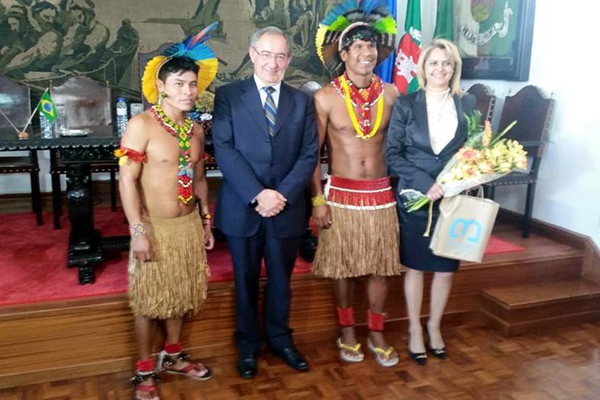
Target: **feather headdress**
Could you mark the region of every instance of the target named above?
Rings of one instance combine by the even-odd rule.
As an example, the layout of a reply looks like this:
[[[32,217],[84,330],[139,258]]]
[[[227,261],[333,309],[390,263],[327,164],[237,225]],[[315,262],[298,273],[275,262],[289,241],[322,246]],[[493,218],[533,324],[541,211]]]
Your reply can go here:
[[[200,94],[209,86],[216,76],[218,65],[218,61],[213,51],[204,43],[210,38],[210,34],[217,26],[219,22],[214,22],[195,35],[188,37],[184,42],[175,44],[167,49],[163,54],[155,57],[147,63],[142,79],[142,91],[149,103],[154,104],[158,101],[158,91],[156,83],[160,69],[169,59],[176,57],[186,57],[194,61],[199,67],[197,82],[198,92]]]
[[[377,34],[378,64],[387,58],[394,50],[397,31],[395,18],[391,14],[383,0],[346,0],[333,8],[319,25],[316,36],[316,47],[318,55],[328,71],[334,75],[339,75],[343,72],[345,67],[339,53],[342,49],[342,44],[347,33],[354,28],[361,25],[371,27]]]

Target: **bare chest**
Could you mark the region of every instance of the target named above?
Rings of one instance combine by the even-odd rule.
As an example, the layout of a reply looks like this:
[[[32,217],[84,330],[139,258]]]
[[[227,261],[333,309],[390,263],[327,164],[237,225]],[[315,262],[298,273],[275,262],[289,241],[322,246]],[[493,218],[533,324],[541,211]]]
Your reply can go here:
[[[194,136],[189,141],[189,151],[185,151],[185,145],[181,146],[178,139],[165,131],[156,130],[152,132],[147,148],[147,155],[148,163],[168,165],[178,165],[180,161],[180,156],[187,158],[192,165],[195,165],[201,157],[202,152],[200,139]]]
[[[377,103],[370,107],[362,108],[352,103],[348,104],[342,96],[337,96],[332,99],[332,105],[328,120],[328,124],[327,128],[328,134],[342,134],[354,136],[360,136],[367,135],[371,132],[375,130],[377,135],[386,131],[390,117],[392,106],[387,99],[381,98]]]

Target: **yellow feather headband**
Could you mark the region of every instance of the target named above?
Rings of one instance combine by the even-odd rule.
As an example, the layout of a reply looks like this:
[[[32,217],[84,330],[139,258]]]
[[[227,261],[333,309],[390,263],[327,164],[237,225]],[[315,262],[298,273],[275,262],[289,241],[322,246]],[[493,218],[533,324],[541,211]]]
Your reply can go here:
[[[197,34],[186,39],[184,42],[176,44],[167,49],[163,55],[156,56],[147,63],[142,79],[142,91],[149,103],[156,104],[158,100],[158,90],[156,83],[161,68],[166,62],[175,57],[186,57],[194,61],[199,68],[197,79],[198,94],[202,93],[209,86],[216,76],[218,68],[218,61],[214,53],[208,46],[204,44],[210,37],[210,33],[217,27],[218,22],[214,22]]]

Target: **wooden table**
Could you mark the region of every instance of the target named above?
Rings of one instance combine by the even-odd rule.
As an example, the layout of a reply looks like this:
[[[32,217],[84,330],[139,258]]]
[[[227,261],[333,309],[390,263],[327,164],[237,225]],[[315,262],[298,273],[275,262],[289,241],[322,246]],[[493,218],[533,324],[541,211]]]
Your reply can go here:
[[[95,283],[94,267],[104,261],[104,253],[108,250],[127,250],[129,246],[129,236],[102,237],[99,231],[94,228],[93,207],[91,192],[92,184],[90,169],[90,164],[115,159],[113,152],[119,146],[120,140],[112,126],[87,127],[92,131],[89,135],[80,137],[58,137],[50,139],[42,139],[39,132],[32,133],[29,139],[18,139],[14,130],[0,128],[0,151],[47,150],[56,150],[60,152],[61,159],[67,166],[67,197],[69,217],[71,228],[68,252],[67,268],[79,267],[79,284]],[[215,162],[213,160],[205,163],[208,178],[220,178],[220,172]],[[206,151],[212,152],[212,141],[207,136]],[[314,253],[314,244],[309,240],[307,245],[310,249],[310,253]],[[327,156],[321,156],[321,163],[327,164],[328,160]]]
[[[76,266],[79,270],[79,284],[95,283],[94,267],[104,261],[104,253],[109,250],[127,250],[129,245],[129,236],[102,237],[99,231],[94,228],[92,193],[92,182],[90,168],[91,163],[102,161],[114,160],[113,152],[119,146],[120,140],[112,126],[87,127],[87,128],[92,132],[86,136],[76,137],[57,137],[49,139],[42,139],[39,132],[30,133],[29,139],[19,139],[13,129],[0,129],[0,151],[49,150],[58,150],[63,161],[67,166],[67,172],[66,176],[68,209],[71,226],[67,262],[67,267],[72,268]]]

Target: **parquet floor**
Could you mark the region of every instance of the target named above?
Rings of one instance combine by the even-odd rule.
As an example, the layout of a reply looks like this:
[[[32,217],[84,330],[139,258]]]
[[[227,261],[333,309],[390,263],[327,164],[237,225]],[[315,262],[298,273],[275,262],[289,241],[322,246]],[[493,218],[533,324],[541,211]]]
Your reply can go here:
[[[466,327],[448,328],[445,334],[450,358],[444,362],[430,357],[426,367],[422,367],[409,360],[405,352],[406,334],[390,333],[391,342],[399,349],[402,359],[398,366],[388,369],[380,368],[369,354],[362,364],[344,364],[338,361],[333,343],[321,342],[299,346],[311,363],[311,370],[306,373],[296,373],[271,354],[263,354],[260,359],[258,376],[250,381],[239,379],[234,366],[235,356],[204,360],[213,368],[215,375],[210,381],[200,382],[167,375],[160,386],[163,400],[227,400],[234,399],[257,400],[302,400],[325,399],[337,400],[390,399],[478,399],[510,400],[559,399],[600,399],[600,322],[568,328],[507,338],[485,327]],[[131,398],[131,388],[128,382],[129,373],[114,374],[0,390],[0,400],[119,400]]]

